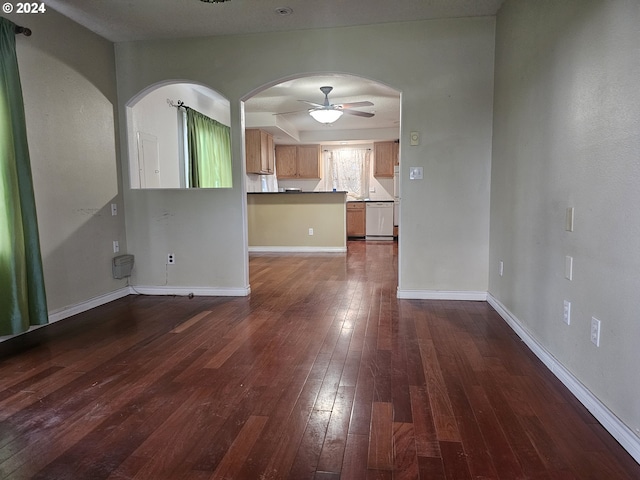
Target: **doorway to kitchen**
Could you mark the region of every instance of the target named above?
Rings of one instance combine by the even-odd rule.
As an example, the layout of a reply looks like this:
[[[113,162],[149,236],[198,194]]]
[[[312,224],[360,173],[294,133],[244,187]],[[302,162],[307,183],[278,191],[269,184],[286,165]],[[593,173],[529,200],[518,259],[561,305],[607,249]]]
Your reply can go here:
[[[397,170],[400,160],[399,146],[401,93],[388,85],[358,76],[341,74],[292,76],[258,89],[245,99],[245,187],[247,194],[247,228],[248,250],[250,254],[344,254],[348,249],[348,241],[360,238],[368,241],[397,240],[398,208],[392,208],[399,200]],[[363,159],[358,164],[346,169],[343,156]],[[361,232],[353,233],[354,218],[361,226]],[[375,217],[366,214],[368,209],[372,213],[386,213]],[[335,118],[318,118],[318,114],[327,114]],[[375,235],[367,235],[367,231],[376,231]]]

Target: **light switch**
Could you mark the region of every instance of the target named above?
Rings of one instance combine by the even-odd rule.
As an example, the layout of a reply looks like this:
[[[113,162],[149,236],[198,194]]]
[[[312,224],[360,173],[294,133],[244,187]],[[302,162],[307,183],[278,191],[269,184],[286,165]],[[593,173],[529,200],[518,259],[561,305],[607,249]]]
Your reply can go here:
[[[566,256],[565,259],[565,278],[569,280],[572,280],[573,266],[573,258],[570,256]]]
[[[410,175],[410,180],[414,180],[423,179],[423,167],[410,167],[409,171]]]
[[[575,231],[574,230],[574,207],[570,207],[566,209],[566,223],[565,227],[566,231],[571,232]]]
[[[410,144],[411,146],[415,146],[419,145],[419,134],[417,131],[414,131],[410,132]]]

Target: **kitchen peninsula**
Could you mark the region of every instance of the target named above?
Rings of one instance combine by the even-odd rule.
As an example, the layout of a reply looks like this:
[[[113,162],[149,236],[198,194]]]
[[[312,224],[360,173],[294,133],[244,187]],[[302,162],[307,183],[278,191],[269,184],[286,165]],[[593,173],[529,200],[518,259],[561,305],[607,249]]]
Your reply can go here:
[[[247,192],[248,245],[251,252],[346,252],[346,192],[312,191],[300,192]]]

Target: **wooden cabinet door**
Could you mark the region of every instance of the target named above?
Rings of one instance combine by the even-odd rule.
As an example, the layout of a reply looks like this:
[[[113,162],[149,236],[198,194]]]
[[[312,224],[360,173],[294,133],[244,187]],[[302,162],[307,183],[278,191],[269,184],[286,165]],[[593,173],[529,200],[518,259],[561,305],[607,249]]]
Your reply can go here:
[[[245,144],[246,166],[246,173],[261,174],[261,150],[260,137],[261,133],[259,129],[245,129]]]
[[[387,142],[374,142],[374,177],[386,177],[388,178],[393,177],[393,168],[396,163],[397,151],[396,142],[391,141]]]
[[[321,164],[321,149],[320,145],[300,145],[297,149],[297,173],[299,178],[307,178],[314,179],[321,178],[320,166]]]
[[[276,174],[278,178],[296,178],[297,174],[296,161],[296,157],[297,147],[294,145],[277,145],[275,148],[275,152]]]
[[[274,157],[273,148],[273,138],[271,134],[259,129],[245,129],[245,136],[246,173],[258,174],[273,174]]]
[[[260,139],[261,147],[261,173],[273,174],[274,168],[274,147],[273,136],[267,132],[261,131]]]
[[[366,223],[365,205],[361,202],[347,202],[347,237],[363,237],[366,233]]]

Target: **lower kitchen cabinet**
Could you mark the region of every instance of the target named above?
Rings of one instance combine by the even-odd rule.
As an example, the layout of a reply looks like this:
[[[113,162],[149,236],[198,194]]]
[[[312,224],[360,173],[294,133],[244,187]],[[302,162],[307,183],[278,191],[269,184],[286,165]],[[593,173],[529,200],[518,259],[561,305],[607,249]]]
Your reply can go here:
[[[347,202],[346,205],[347,210],[346,214],[347,228],[347,237],[364,237],[366,233],[366,221],[365,202]]]

